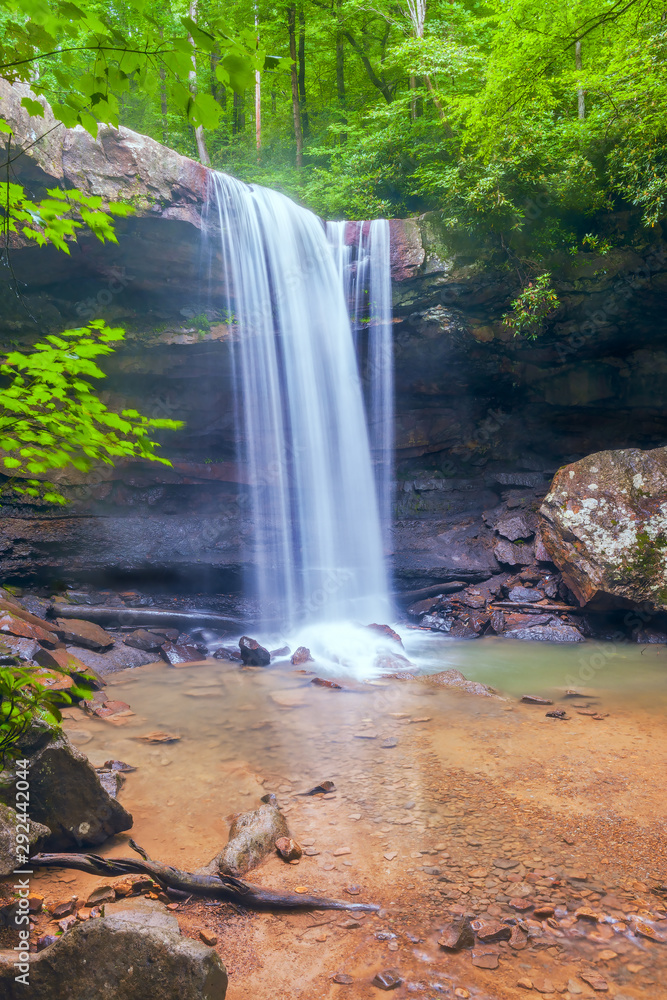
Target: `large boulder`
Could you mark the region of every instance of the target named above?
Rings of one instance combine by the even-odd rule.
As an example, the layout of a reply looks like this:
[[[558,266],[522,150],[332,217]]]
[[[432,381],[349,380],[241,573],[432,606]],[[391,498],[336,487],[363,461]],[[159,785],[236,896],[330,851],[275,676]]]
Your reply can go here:
[[[629,607],[646,603],[667,609],[667,447],[649,451],[631,449],[598,452],[558,470],[540,511],[543,542],[553,561],[562,572],[564,580],[582,606],[591,602],[597,607]]]
[[[141,899],[122,902],[109,915],[77,924],[56,941],[38,954],[31,954],[25,963],[29,987],[14,979],[24,971],[15,969],[17,952],[0,952],[0,995],[6,1000],[18,1000],[28,993],[43,1000],[91,1000],[98,997],[110,1000],[225,1000],[227,977],[224,965],[215,951],[202,943],[180,935],[177,919],[157,902]]]
[[[17,824],[24,824],[24,820],[18,817],[16,812],[11,806],[0,804],[0,878],[10,875],[20,865],[17,859],[16,842]],[[47,842],[51,830],[40,824],[28,819],[29,835],[29,851],[34,852]],[[23,825],[18,832],[24,833]]]
[[[63,731],[37,720],[18,742],[18,756],[30,759],[30,813],[33,820],[49,828],[50,834],[46,846],[54,850],[65,850],[74,847],[99,845],[112,835],[132,828],[132,818],[122,805],[105,791],[94,769],[86,757],[71,744]],[[14,786],[9,780],[0,790],[0,798],[10,805]]]

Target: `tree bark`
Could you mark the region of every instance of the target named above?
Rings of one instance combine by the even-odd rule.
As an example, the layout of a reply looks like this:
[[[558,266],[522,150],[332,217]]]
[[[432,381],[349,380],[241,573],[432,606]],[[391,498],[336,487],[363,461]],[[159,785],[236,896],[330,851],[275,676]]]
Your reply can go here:
[[[580,87],[577,88],[578,112],[578,116],[581,120],[585,119],[586,112],[585,109],[585,91]],[[582,71],[581,41],[577,40],[575,47],[575,63],[577,71]]]
[[[291,82],[293,117],[296,146],[296,164],[298,171],[303,167],[303,136],[301,122],[297,69],[296,28],[296,8],[293,4],[288,7],[287,12],[291,66]]]
[[[245,93],[239,95],[235,90],[233,98],[233,121],[232,128],[233,134],[238,134],[244,130],[245,126]]]
[[[200,162],[205,166],[210,167],[211,163],[204,137],[202,125],[199,125],[194,128],[195,139]],[[193,52],[192,61],[192,69],[189,74],[189,80],[190,90],[193,95],[197,93],[196,70],[196,58]],[[192,20],[196,22],[197,12],[198,0],[190,0],[189,15]],[[192,42],[191,35],[189,40]]]

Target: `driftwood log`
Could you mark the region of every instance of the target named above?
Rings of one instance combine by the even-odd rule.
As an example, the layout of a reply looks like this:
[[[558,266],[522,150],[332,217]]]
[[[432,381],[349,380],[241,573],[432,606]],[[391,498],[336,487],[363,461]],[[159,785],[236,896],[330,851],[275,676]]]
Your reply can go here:
[[[262,888],[235,877],[225,875],[215,876],[194,874],[145,858],[106,858],[93,854],[59,853],[41,853],[30,858],[32,866],[40,868],[59,868],[75,869],[102,877],[142,874],[148,875],[166,889],[172,889],[182,892],[231,902],[248,908],[288,910],[317,908],[331,910],[376,911],[380,908],[376,905]]]
[[[210,612],[197,610],[179,611],[140,607],[136,608],[80,605],[68,605],[59,603],[50,605],[48,611],[48,616],[69,619],[79,619],[110,627],[121,625],[150,628],[159,626],[177,628],[183,631],[196,627],[207,627],[224,631],[240,632],[244,630],[244,623]]]

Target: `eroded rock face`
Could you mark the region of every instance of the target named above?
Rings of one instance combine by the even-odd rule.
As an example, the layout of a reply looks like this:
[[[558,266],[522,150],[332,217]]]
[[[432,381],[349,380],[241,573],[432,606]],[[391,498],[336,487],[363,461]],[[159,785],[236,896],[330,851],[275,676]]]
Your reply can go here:
[[[594,602],[594,606],[630,606],[647,602],[663,609],[667,608],[667,447],[648,451],[632,449],[598,452],[559,470],[541,508],[541,533],[546,548],[570,589],[582,605]]]
[[[42,1000],[91,1000],[96,996],[110,1000],[225,1000],[227,976],[224,965],[214,950],[200,942],[181,936],[177,919],[155,901],[141,899],[127,901],[107,916],[79,923],[38,954],[30,954],[28,987],[14,980],[17,972],[12,963],[17,959],[14,952],[0,953],[0,995],[7,1000],[16,1000],[29,991]]]
[[[54,850],[66,850],[72,847],[100,845],[112,835],[132,828],[132,817],[119,802],[108,795],[88,759],[71,744],[64,733],[36,720],[31,727],[19,740],[18,747],[20,755],[30,759],[30,772],[31,818],[50,829],[47,846]],[[0,787],[0,797],[13,794],[11,785],[7,791]]]

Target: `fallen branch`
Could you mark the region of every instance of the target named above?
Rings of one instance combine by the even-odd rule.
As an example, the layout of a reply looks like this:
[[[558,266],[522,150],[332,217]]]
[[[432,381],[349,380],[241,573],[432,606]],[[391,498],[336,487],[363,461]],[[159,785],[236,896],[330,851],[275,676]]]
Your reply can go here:
[[[92,622],[102,626],[116,626],[121,625],[150,628],[158,626],[178,628],[184,631],[194,627],[207,627],[224,631],[240,632],[244,630],[244,623],[210,612],[197,610],[185,611],[176,611],[141,607],[137,608],[79,605],[67,605],[59,603],[50,605],[48,611],[49,616],[67,619],[79,619]],[[47,624],[48,629],[54,627]]]
[[[218,877],[187,872],[148,859],[120,858],[106,858],[93,854],[58,853],[42,854],[34,855],[30,860],[33,867],[75,869],[102,877],[142,874],[149,875],[165,889],[169,888],[192,894],[223,900],[254,909],[320,909],[362,911],[378,911],[378,905],[352,902],[324,897],[265,889],[231,876],[222,875]]]

